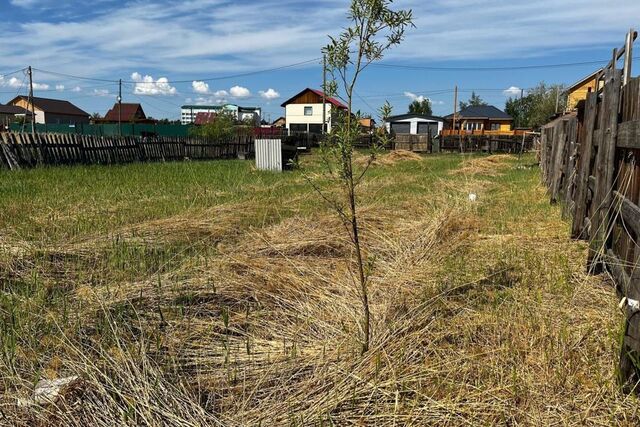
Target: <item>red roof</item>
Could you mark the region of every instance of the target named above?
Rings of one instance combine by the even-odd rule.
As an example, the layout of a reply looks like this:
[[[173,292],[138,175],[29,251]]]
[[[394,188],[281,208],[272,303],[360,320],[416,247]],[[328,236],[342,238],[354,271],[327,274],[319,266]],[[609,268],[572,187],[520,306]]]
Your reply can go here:
[[[146,120],[146,116],[141,106],[141,104],[137,103],[121,103],[121,116],[120,118],[122,122],[133,122],[141,120]],[[108,111],[103,120],[108,121],[112,121],[117,122],[119,119],[119,115],[118,113],[120,104],[117,103]]]
[[[305,88],[304,90],[284,102],[281,106],[284,107],[291,102],[302,95],[306,92],[309,91],[313,93],[322,98],[325,95],[322,91],[314,89],[309,88]],[[331,104],[340,109],[347,109],[347,106],[338,100],[332,97],[326,97],[326,102]]]
[[[195,125],[205,125],[213,122],[217,116],[217,113],[209,112],[200,112],[196,114],[194,122]]]

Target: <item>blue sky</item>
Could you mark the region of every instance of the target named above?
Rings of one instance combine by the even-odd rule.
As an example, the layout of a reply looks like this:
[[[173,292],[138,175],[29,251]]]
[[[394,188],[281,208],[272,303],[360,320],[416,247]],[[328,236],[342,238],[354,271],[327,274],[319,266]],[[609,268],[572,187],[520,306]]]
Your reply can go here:
[[[244,2],[220,0],[180,1],[110,1],[1,0],[0,4],[2,41],[0,51],[0,100],[3,104],[18,94],[27,94],[24,72],[8,73],[30,65],[34,68],[35,96],[67,99],[89,112],[105,113],[115,100],[118,87],[115,83],[66,77],[49,72],[107,80],[123,79],[123,102],[141,102],[147,114],[157,118],[179,118],[179,106],[185,103],[212,103],[229,102],[250,106],[262,106],[265,118],[282,116],[281,102],[306,87],[319,87],[323,78],[319,61],[276,71],[242,75],[316,59],[329,34],[337,34],[346,24],[347,0],[265,0]],[[413,9],[416,28],[409,30],[403,44],[388,54],[381,64],[432,67],[496,67],[600,61],[610,58],[612,49],[621,45],[629,28],[640,23],[640,0],[617,0],[604,7],[601,0],[530,1],[466,0],[396,0],[393,7]],[[572,83],[597,68],[594,64],[566,67],[499,71],[446,71],[379,66],[369,68],[360,81],[354,106],[365,112],[373,112],[388,99],[397,114],[404,113],[412,99],[422,96],[432,99],[434,114],[444,115],[453,111],[453,86],[461,88],[460,98],[466,99],[473,88],[487,101],[502,109],[508,95],[540,83]]]

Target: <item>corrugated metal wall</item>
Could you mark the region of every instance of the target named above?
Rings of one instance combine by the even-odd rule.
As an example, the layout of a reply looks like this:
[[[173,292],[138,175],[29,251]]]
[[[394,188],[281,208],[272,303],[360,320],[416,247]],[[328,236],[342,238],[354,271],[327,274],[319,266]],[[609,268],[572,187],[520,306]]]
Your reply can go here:
[[[256,167],[260,170],[279,171],[283,171],[282,156],[282,144],[280,139],[255,139]]]

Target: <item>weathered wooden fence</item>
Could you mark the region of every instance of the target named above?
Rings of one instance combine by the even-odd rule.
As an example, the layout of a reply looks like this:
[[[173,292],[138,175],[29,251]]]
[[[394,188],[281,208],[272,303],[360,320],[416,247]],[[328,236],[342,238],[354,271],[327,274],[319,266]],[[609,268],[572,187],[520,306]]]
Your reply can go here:
[[[216,141],[200,137],[176,137],[98,136],[71,134],[31,133],[0,133],[0,168],[15,169],[40,165],[101,164],[111,164],[132,162],[181,160],[190,159],[195,160],[233,158],[251,155],[254,151],[254,142],[251,136],[240,136],[228,141]]]
[[[519,135],[440,135],[440,150],[445,151],[475,152],[480,151],[491,153],[518,153],[522,151],[530,151],[533,147],[534,136],[531,132],[527,134]]]
[[[397,134],[394,139],[393,144],[393,149],[399,149],[417,152],[430,152],[432,148],[431,142],[432,138],[431,134]]]
[[[614,50],[612,60],[597,76],[596,90],[588,94],[586,100],[580,103],[576,113],[559,118],[543,127],[541,134],[540,158],[543,180],[548,188],[552,203],[561,202],[563,215],[572,220],[571,237],[589,240],[588,268],[591,273],[608,272],[614,280],[621,300],[620,307],[626,310],[625,335],[620,358],[620,371],[622,384],[628,389],[640,380],[640,267],[640,206],[640,111],[640,78],[631,78],[631,49],[637,33],[630,31],[624,47]],[[624,56],[623,70],[617,69],[617,61]]]

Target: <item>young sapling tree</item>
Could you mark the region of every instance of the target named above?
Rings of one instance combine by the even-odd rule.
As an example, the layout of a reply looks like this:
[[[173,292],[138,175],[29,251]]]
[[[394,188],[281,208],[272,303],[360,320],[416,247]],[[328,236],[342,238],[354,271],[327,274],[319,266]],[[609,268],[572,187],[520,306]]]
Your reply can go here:
[[[338,186],[342,191],[336,194],[323,190],[312,182],[313,187],[339,216],[350,238],[355,256],[356,266],[355,280],[357,284],[362,306],[361,337],[361,349],[363,354],[369,350],[371,338],[371,320],[368,281],[374,258],[364,256],[359,223],[357,189],[381,149],[388,142],[386,132],[375,133],[366,163],[360,167],[353,162],[354,148],[361,137],[360,114],[352,111],[353,101],[357,84],[364,70],[371,64],[382,59],[386,51],[400,44],[407,28],[413,26],[411,10],[391,10],[392,0],[352,0],[348,14],[351,25],[336,37],[330,37],[330,43],[322,49],[326,60],[326,69],[329,79],[323,89],[327,96],[337,97],[346,103],[346,110],[333,108],[331,114],[331,130],[321,145],[321,155],[325,174],[333,184]],[[387,102],[379,111],[383,119],[390,115],[391,107]]]

